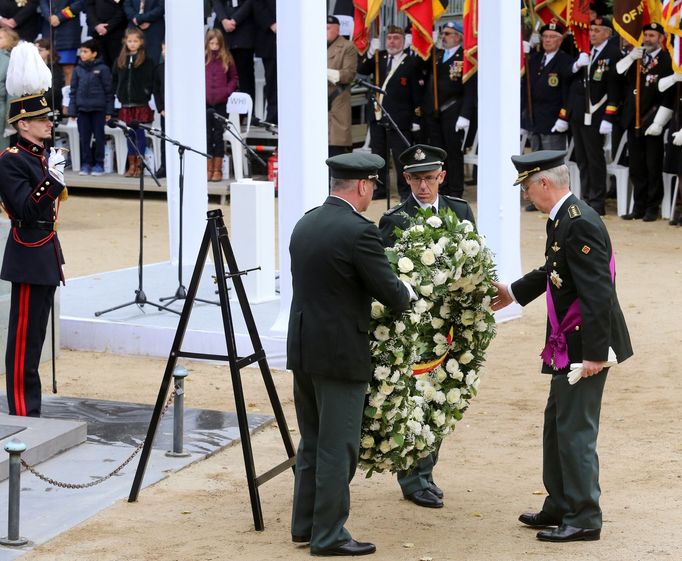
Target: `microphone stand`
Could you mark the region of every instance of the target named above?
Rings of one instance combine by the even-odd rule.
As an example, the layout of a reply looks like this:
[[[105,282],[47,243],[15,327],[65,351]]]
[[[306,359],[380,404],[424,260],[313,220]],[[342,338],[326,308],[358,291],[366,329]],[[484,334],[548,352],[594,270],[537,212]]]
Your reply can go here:
[[[161,310],[169,311],[180,315],[180,312],[148,300],[143,289],[143,227],[144,205],[144,169],[148,170],[152,178],[159,187],[161,186],[157,178],[145,161],[138,147],[134,137],[135,133],[133,129],[128,128],[124,131],[138,158],[140,171],[139,186],[140,199],[139,210],[139,249],[138,272],[138,287],[135,291],[135,300],[115,306],[105,310],[95,312],[95,317],[132,305],[136,305],[142,310],[143,306],[147,304]]]
[[[178,275],[178,287],[174,295],[160,298],[159,301],[163,302],[169,300],[169,305],[178,300],[185,300],[187,297],[187,291],[182,279],[183,271],[183,223],[184,191],[184,173],[185,165],[184,161],[185,151],[193,152],[209,159],[211,156],[171,138],[161,131],[146,128],[145,131],[151,135],[177,147],[179,158],[179,234]],[[210,304],[221,305],[216,301],[210,301],[195,297],[194,300]]]
[[[386,165],[386,192],[387,210],[391,209],[390,180],[389,182],[390,175],[389,171],[390,161],[390,145],[388,136],[390,131],[393,130],[403,142],[406,148],[412,147],[410,143],[399,128],[390,114],[384,107],[382,102],[375,97],[372,92],[368,90],[366,93],[368,100],[380,108],[382,112],[382,120],[378,122],[379,125],[383,126],[386,130],[386,152],[385,157]],[[396,173],[400,173],[400,171],[396,169]],[[385,122],[383,116],[387,117]]]
[[[234,125],[229,120],[217,119],[214,117],[223,127],[223,129],[230,133],[246,150],[248,155],[256,159],[259,163],[265,167],[267,167],[267,163],[244,141],[239,132],[233,130]]]

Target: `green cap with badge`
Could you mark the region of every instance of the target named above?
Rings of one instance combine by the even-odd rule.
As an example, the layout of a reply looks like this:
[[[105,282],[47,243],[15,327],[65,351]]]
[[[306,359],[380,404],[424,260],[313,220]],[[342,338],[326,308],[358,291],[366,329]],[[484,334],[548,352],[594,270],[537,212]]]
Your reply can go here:
[[[385,160],[381,157],[377,155],[364,152],[354,152],[335,156],[327,159],[326,163],[330,169],[331,177],[337,179],[366,179],[377,180],[379,170],[385,166]]]
[[[422,144],[417,144],[407,149],[400,154],[399,160],[403,167],[403,171],[408,172],[420,172],[436,170],[442,167],[447,157],[447,152],[438,147]]]
[[[566,151],[558,150],[543,150],[521,155],[516,155],[511,157],[512,162],[517,169],[518,175],[513,185],[518,185],[535,173],[545,170],[551,169],[565,164]]]

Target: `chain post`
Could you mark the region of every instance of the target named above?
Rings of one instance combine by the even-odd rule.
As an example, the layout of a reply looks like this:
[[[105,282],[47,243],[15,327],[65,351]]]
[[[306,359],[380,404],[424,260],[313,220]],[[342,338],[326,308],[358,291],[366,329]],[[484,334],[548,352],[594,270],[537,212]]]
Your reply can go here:
[[[169,457],[187,457],[191,455],[184,450],[183,440],[184,432],[184,384],[185,378],[189,375],[187,370],[184,366],[176,365],[173,372],[175,391],[175,397],[173,407],[173,451],[167,451],[165,455]]]
[[[20,519],[20,497],[21,453],[26,450],[26,444],[15,439],[13,439],[4,446],[5,451],[9,453],[9,489],[8,512],[8,533],[6,537],[0,538],[0,544],[8,546],[23,546],[29,541],[19,535]]]

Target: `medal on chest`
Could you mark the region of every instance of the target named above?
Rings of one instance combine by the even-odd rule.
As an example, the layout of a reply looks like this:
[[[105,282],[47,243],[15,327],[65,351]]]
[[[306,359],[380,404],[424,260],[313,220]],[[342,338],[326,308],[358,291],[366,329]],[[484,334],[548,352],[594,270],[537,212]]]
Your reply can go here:
[[[563,279],[561,278],[559,274],[556,270],[552,270],[550,274],[550,282],[558,289],[560,289],[563,283]]]
[[[462,75],[463,61],[455,61],[449,65],[449,76],[450,80],[455,81],[460,79]]]

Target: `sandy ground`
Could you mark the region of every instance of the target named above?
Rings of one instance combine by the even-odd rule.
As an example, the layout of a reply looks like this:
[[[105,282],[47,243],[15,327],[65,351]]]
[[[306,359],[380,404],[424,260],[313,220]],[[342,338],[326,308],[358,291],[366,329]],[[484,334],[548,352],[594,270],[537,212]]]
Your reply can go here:
[[[619,297],[633,338],[635,357],[611,372],[605,391],[599,447],[605,523],[601,542],[555,545],[536,541],[533,531],[516,522],[519,512],[540,508],[544,494],[541,478],[541,425],[549,378],[539,374],[539,353],[544,332],[544,299],[539,299],[525,309],[523,319],[499,325],[499,333],[491,347],[479,395],[454,434],[445,441],[435,475],[445,494],[445,509],[425,510],[403,500],[394,476],[382,475],[366,479],[358,472],[352,484],[352,509],[348,526],[355,538],[377,543],[376,560],[587,560],[624,561],[681,559],[682,545],[682,425],[680,418],[682,391],[678,375],[679,361],[682,264],[682,228],[669,227],[666,221],[629,223],[616,218],[613,201],[606,220],[617,255]],[[23,557],[28,561],[100,561],[139,560],[192,561],[240,559],[246,561],[308,558],[309,549],[291,544],[289,525],[293,480],[289,471],[260,487],[266,531],[254,532],[245,481],[241,449],[233,446],[143,491],[137,504],[121,502]],[[134,195],[115,197],[89,193],[73,196],[63,208],[61,237],[68,263],[67,275],[71,277],[136,264],[136,200]],[[166,361],[63,350],[58,363],[62,394],[153,403]],[[191,362],[186,399],[189,406],[224,409],[233,407],[227,367]],[[168,247],[165,201],[152,197],[146,202],[146,263],[167,259]],[[541,263],[544,241],[544,215],[522,212],[522,264],[524,271]],[[277,428],[270,427],[253,438],[258,472],[263,472],[286,457]],[[243,375],[249,410],[269,413],[271,409],[257,370]],[[297,438],[290,374],[276,371],[275,378],[294,442]],[[377,221],[385,202],[374,203],[368,215]]]

